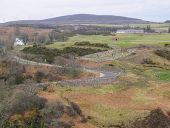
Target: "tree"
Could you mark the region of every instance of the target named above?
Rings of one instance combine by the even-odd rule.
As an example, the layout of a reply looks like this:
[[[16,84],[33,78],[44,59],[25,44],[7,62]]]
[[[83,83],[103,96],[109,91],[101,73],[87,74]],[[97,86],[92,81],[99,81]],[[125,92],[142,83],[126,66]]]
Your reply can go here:
[[[32,35],[33,37],[33,42],[36,43],[37,43],[38,33],[37,32]]]
[[[8,37],[5,41],[6,42],[5,45],[6,45],[8,49],[12,49],[13,48],[16,37],[17,36],[13,33],[10,33]]]
[[[50,42],[51,42],[55,41],[56,35],[56,31],[55,30],[51,30],[53,31],[49,32],[49,34],[48,34]]]
[[[17,26],[16,28],[15,26],[14,33],[17,38],[18,37],[21,35],[20,29],[21,28]]]
[[[27,33],[22,33],[20,36],[20,38],[24,41],[22,42],[27,43],[29,41],[29,37]]]
[[[148,24],[146,29],[148,33],[151,29],[151,26],[149,25]]]
[[[46,35],[42,34],[40,35],[39,35],[37,39],[37,43],[41,44],[49,42],[48,41],[48,37]]]

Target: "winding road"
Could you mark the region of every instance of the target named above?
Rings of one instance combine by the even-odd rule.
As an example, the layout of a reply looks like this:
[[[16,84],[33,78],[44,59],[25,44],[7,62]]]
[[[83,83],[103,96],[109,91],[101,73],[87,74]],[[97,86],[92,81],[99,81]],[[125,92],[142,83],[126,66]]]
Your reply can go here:
[[[53,82],[37,84],[37,85],[41,85],[56,84],[63,86],[92,86],[104,84],[108,84],[113,82],[118,77],[123,71],[121,69],[117,69],[112,71],[108,71],[99,69],[93,69],[83,68],[79,68],[77,69],[85,72],[89,72],[97,74],[99,74],[98,76],[89,78],[80,79],[68,80]],[[12,60],[17,62],[18,63],[25,65],[43,66],[54,67],[61,68],[65,68],[65,67],[58,65],[47,64],[45,63],[40,63],[32,61],[27,60],[14,55],[15,54],[9,54],[9,55],[11,59]],[[66,68],[70,68],[72,67],[68,67]]]

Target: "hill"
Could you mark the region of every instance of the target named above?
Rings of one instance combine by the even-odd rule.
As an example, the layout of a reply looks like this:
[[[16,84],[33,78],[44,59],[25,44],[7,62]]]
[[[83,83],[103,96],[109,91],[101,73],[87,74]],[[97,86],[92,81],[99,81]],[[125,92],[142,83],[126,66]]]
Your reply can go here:
[[[170,23],[170,20],[166,20],[168,21],[165,21],[165,23]]]
[[[69,24],[131,24],[129,23],[133,24],[135,23],[139,24],[148,23],[150,22],[139,19],[125,17],[119,16],[105,15],[101,15],[83,14],[75,14],[77,15],[72,15],[62,16],[54,18],[47,19],[43,20],[24,20],[8,22],[3,24],[4,25],[8,25],[6,26],[13,25],[30,25],[53,26]]]

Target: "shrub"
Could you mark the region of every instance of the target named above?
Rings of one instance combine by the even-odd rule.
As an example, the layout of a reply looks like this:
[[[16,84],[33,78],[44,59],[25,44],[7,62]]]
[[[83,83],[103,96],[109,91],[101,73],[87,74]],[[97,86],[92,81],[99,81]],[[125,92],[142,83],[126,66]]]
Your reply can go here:
[[[147,59],[144,59],[142,63],[144,64],[148,64],[155,65],[156,63],[152,60],[149,58],[145,58]]]
[[[13,114],[16,113],[20,113],[20,114],[24,112],[29,110],[38,109],[38,110],[44,108],[46,101],[46,99],[42,98],[39,97],[35,95],[31,96],[30,96],[27,94],[20,93],[15,95],[14,94],[13,100],[9,108],[8,112]]]
[[[48,55],[50,56],[45,56],[45,58],[46,62],[50,64],[54,62],[54,56],[52,55]]]
[[[71,123],[67,123],[62,121],[54,120],[51,122],[49,122],[51,123],[47,125],[47,127],[54,128],[72,128],[73,124]]]
[[[24,77],[20,75],[16,75],[15,78],[15,84],[22,84],[24,82],[25,78]]]
[[[55,86],[51,85],[49,86],[44,90],[51,93],[55,92]]]
[[[62,53],[65,54],[70,54],[75,55],[82,56],[95,53],[105,51],[105,50],[98,49],[86,48],[71,47],[70,47],[67,47],[63,49]]]
[[[11,128],[16,127],[29,127],[34,128],[41,127],[41,116],[40,118],[39,114],[37,110],[33,110],[31,111],[27,111],[23,114],[17,114],[13,115],[10,117],[8,122],[7,122],[5,127],[6,127],[10,126]]]
[[[39,71],[37,71],[35,75],[36,82],[40,83],[45,76],[45,74],[43,72]]]
[[[61,102],[55,102],[57,103],[49,104],[42,110],[42,115],[44,115],[46,117],[51,116],[55,116],[56,118],[60,118],[64,113],[64,104]]]
[[[48,48],[36,45],[32,47],[27,47],[23,49],[24,54],[25,53],[29,53],[39,55],[43,55],[46,60],[48,63],[52,63],[53,62],[55,57],[58,56],[60,56],[67,57],[71,55],[78,56],[82,56],[95,53],[105,51],[107,50],[96,49],[88,48],[71,47],[67,47],[62,50],[56,49],[48,49]],[[106,47],[105,44],[99,44],[101,45]]]
[[[159,56],[160,56],[167,59],[168,60],[170,60],[170,51],[169,51],[165,49],[159,49],[161,50],[156,50],[155,53],[156,54]]]
[[[66,112],[68,116],[73,117],[75,117],[77,114],[71,106],[67,106],[66,108]]]
[[[80,108],[76,103],[70,102],[70,105],[73,109],[78,115],[82,115],[82,112]]]
[[[77,68],[74,67],[70,68],[66,69],[68,68],[66,68],[64,73],[74,78],[80,75],[81,71],[76,69]]]
[[[8,128],[6,127],[12,128],[27,127],[36,128],[41,126],[41,117],[39,113],[39,110],[45,107],[46,99],[38,97],[39,96],[33,95],[29,95],[25,92],[23,91],[19,91],[12,95],[12,97],[5,103],[0,115],[1,118],[0,122],[0,126],[3,128]]]

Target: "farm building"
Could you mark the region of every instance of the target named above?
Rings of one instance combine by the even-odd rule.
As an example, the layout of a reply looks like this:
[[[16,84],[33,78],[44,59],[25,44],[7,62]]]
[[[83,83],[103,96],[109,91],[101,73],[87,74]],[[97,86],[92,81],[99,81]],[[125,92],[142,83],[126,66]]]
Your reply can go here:
[[[24,43],[21,39],[17,38],[16,37],[14,44],[14,46],[19,46],[24,45]]]
[[[136,30],[138,29],[127,29],[125,30],[117,30],[116,34],[117,33],[121,34],[132,33],[132,34],[135,33],[144,33],[144,30],[142,29],[138,30],[140,29]]]
[[[0,44],[0,55],[2,55],[6,54],[6,47],[5,46]]]

